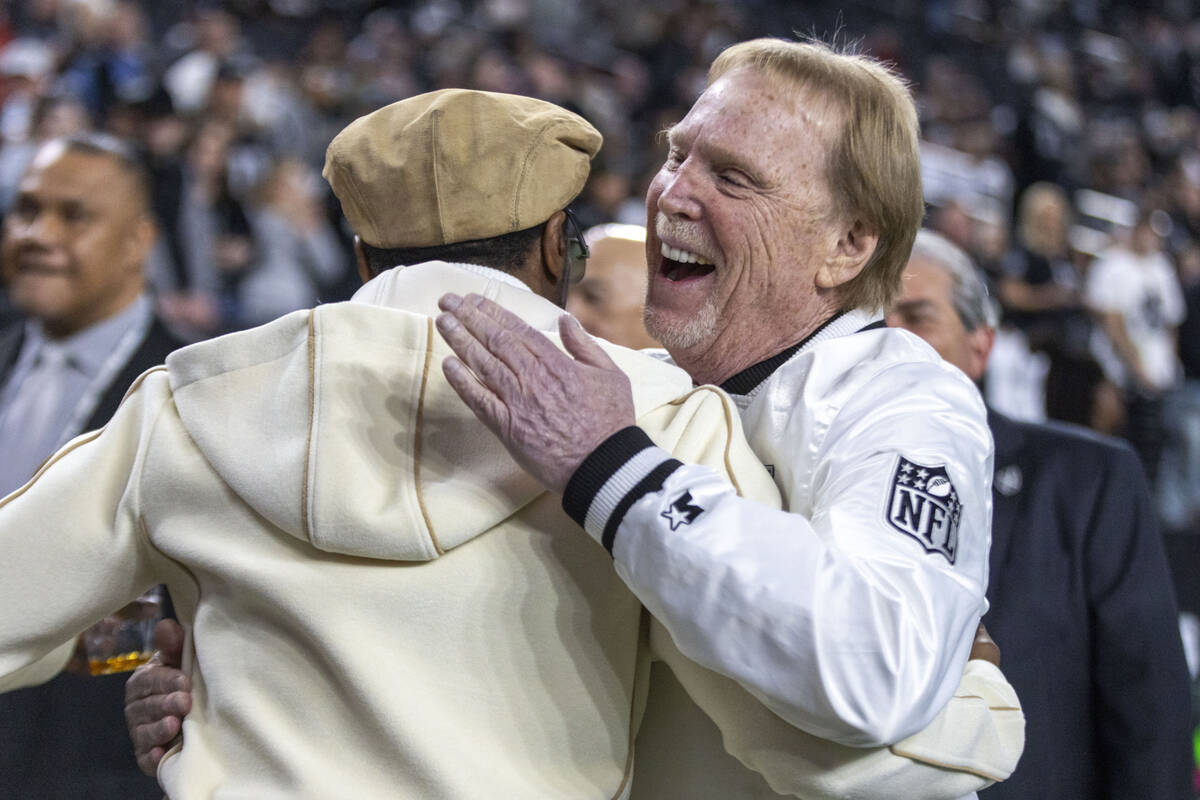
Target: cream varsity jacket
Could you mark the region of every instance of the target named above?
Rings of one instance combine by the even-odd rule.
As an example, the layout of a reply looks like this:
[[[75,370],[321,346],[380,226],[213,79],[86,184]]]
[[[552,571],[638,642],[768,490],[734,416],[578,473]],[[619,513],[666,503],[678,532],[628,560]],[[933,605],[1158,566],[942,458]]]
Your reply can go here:
[[[450,352],[431,327],[437,297],[446,291],[483,293],[543,330],[553,330],[559,309],[522,288],[468,268],[434,263],[385,273],[347,302],[292,314],[266,326],[183,349],[139,380],[108,427],[67,444],[28,484],[0,503],[0,676],[17,673],[153,583],[166,581],[189,636],[184,660],[195,687],[181,742],[160,764],[159,779],[170,797],[339,798],[626,797],[649,652],[641,607],[616,575],[606,551],[572,525],[553,498],[522,473],[443,381],[439,362]],[[685,373],[615,346],[609,351],[633,380],[639,423],[663,449],[727,473],[746,496],[777,505],[776,488],[745,444],[729,399],[711,388],[693,389]],[[812,797],[812,770],[839,766],[855,786],[871,786],[891,768],[934,789],[946,773],[986,784],[968,771],[940,769],[893,753],[832,747],[835,766],[788,752],[765,760],[790,792]],[[713,686],[697,691],[700,708],[749,708],[757,703],[736,685],[713,676]],[[768,713],[760,735],[795,730]],[[719,714],[738,754],[738,723]],[[954,737],[935,734],[947,754],[959,746]],[[669,664],[679,655],[659,644]]]

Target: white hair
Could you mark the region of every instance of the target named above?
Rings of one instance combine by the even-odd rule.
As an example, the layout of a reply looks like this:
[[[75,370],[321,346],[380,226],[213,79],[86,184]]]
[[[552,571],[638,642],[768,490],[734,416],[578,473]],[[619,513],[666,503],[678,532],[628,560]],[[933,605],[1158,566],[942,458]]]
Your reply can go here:
[[[967,330],[972,331],[981,326],[993,327],[997,324],[998,312],[981,275],[966,252],[941,235],[927,229],[921,229],[917,234],[909,260],[921,260],[932,264],[946,271],[952,277],[952,304]]]

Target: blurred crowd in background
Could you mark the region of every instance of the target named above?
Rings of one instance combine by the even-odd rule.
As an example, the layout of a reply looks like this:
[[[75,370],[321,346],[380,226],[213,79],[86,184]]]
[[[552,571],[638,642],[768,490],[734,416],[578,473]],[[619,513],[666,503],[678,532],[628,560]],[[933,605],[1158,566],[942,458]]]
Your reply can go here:
[[[967,250],[985,273],[1002,315],[984,392],[993,406],[1020,419],[1066,419],[1130,439],[1154,484],[1166,532],[1200,533],[1200,42],[1200,20],[1186,0],[1132,4],[1090,0],[958,0],[794,3],[787,0],[590,0],[447,0],[394,4],[357,0],[234,0],[220,4],[174,0],[12,0],[0,4],[0,212],[8,212],[20,177],[40,141],[81,130],[104,130],[138,143],[149,166],[161,236],[148,268],[158,311],[185,339],[194,340],[258,324],[295,309],[348,297],[356,284],[348,232],[320,171],[328,140],[352,119],[389,102],[428,90],[454,86],[534,95],[580,112],[604,133],[605,145],[576,209],[584,224],[645,223],[644,189],[665,154],[659,132],[679,119],[704,87],[707,66],[728,43],[760,35],[813,35],[846,43],[892,63],[913,85],[922,119],[927,223]],[[1172,551],[1180,575],[1200,572],[1185,546]],[[1200,589],[1180,585],[1182,606],[1200,610]],[[0,322],[12,314],[0,297]]]

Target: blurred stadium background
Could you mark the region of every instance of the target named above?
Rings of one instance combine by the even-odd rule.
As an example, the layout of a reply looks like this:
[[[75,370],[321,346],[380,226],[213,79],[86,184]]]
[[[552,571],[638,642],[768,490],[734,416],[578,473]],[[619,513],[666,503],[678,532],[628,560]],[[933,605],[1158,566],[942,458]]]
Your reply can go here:
[[[347,297],[355,286],[348,231],[319,173],[326,144],[349,120],[389,102],[435,88],[455,86],[535,95],[578,111],[600,128],[606,142],[577,210],[584,223],[644,222],[643,192],[664,157],[659,131],[679,119],[704,86],[706,67],[724,46],[749,37],[810,35],[847,44],[891,62],[913,84],[922,120],[927,223],[972,253],[1004,314],[986,390],[990,403],[1020,418],[1065,418],[1132,439],[1153,477],[1182,608],[1200,613],[1200,101],[1200,18],[1188,0],[1124,3],[1101,0],[949,0],[839,3],[778,0],[443,0],[386,4],[361,0],[236,0],[224,3],[155,0],[12,0],[0,4],[0,214],[8,210],[19,177],[40,140],[83,129],[105,130],[137,142],[146,154],[162,236],[148,267],[159,312],[185,337],[193,340],[264,322],[293,309]],[[1087,307],[1093,264],[1112,248],[1126,248],[1139,219],[1149,230],[1142,257],[1168,260],[1187,312],[1177,327],[1177,358],[1168,380],[1139,386],[1114,373],[1095,348],[1096,320]],[[1194,676],[1200,660],[1200,623],[1186,615],[1183,624]],[[1139,410],[1146,401],[1159,405],[1147,422]],[[0,292],[0,323],[13,317]]]

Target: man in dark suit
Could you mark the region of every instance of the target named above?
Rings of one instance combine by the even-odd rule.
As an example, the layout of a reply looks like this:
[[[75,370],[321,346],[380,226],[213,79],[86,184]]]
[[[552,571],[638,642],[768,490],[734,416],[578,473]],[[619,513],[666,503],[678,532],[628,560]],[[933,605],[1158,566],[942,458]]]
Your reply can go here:
[[[989,422],[995,441],[994,508],[986,625],[1003,651],[1005,672],[1021,699],[1026,718],[1026,750],[1012,777],[982,793],[984,800],[1016,799],[1191,798],[1190,703],[1187,668],[1178,631],[1177,610],[1166,559],[1145,479],[1135,454],[1126,444],[1076,426],[1020,423],[989,411]],[[966,255],[945,239],[924,230],[919,235],[904,276],[902,295],[887,317],[889,325],[914,331],[976,382],[983,377],[993,338],[992,310],[984,286]]]
[[[181,344],[156,319],[145,291],[143,264],[157,234],[148,209],[145,179],[138,161],[120,142],[100,135],[55,140],[41,147],[21,182],[12,211],[5,219],[0,271],[9,301],[24,318],[0,333],[0,496],[18,489],[52,452],[76,434],[105,425],[134,379]],[[46,684],[0,695],[0,797],[73,798],[159,798],[157,783],[138,772],[122,720],[124,674],[93,677],[65,671]]]

